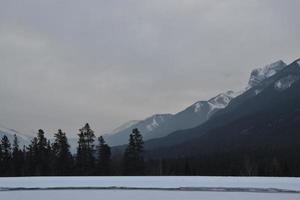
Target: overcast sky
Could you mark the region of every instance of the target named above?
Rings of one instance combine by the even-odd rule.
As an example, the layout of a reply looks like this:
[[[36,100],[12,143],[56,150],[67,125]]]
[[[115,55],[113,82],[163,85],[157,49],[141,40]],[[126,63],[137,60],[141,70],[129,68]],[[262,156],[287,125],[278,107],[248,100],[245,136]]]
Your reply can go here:
[[[199,100],[206,100],[219,93],[231,89],[237,90],[246,86],[251,70],[281,59],[288,63],[300,56],[300,0],[141,0],[28,0],[24,1],[14,0],[0,0],[0,124],[31,134],[41,127],[51,134],[60,127],[71,136],[75,135],[85,122],[89,122],[98,135],[105,133],[123,123],[135,119],[142,119],[156,113],[175,113]]]

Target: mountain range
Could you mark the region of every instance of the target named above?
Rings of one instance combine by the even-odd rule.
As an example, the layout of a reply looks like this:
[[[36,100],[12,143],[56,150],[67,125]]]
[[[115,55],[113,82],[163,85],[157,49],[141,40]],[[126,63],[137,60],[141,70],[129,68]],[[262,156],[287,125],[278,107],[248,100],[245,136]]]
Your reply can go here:
[[[118,152],[117,149],[123,149],[133,128],[138,128],[143,135],[145,143],[146,156],[150,158],[181,157],[202,154],[209,154],[219,152],[223,153],[231,150],[242,151],[267,148],[271,145],[277,145],[281,148],[288,149],[292,151],[299,152],[300,137],[298,136],[300,117],[300,60],[297,60],[288,65],[282,61],[278,61],[264,67],[255,69],[251,72],[248,84],[241,91],[235,92],[230,90],[215,96],[206,101],[198,101],[185,109],[175,114],[156,114],[143,120],[135,120],[124,124],[117,128],[111,133],[105,135],[105,139],[109,145],[114,146],[113,151]],[[0,136],[7,135],[11,142],[15,133],[20,141],[20,146],[28,145],[31,138],[24,135],[15,130],[4,127],[0,127]],[[75,153],[77,142],[77,138],[70,138],[71,150]]]
[[[256,83],[242,94],[232,100],[227,107],[215,113],[211,118],[201,125],[190,129],[176,131],[163,138],[150,140],[145,143],[146,154],[150,157],[184,157],[189,156],[222,154],[230,152],[232,156],[244,151],[248,154],[264,155],[264,158],[277,156],[281,158],[290,161],[292,156],[297,156],[300,149],[300,136],[299,132],[300,114],[300,58],[292,63],[280,69],[275,73]]]
[[[118,145],[126,144],[130,133],[133,128],[138,128],[143,135],[145,141],[146,140],[163,137],[175,131],[189,129],[200,125],[205,122],[218,111],[225,108],[235,97],[239,96],[250,89],[256,86],[266,79],[274,75],[283,69],[287,66],[283,61],[280,60],[271,64],[261,68],[254,69],[251,73],[248,84],[243,90],[236,92],[230,90],[226,92],[220,94],[206,101],[200,101],[196,102],[190,106],[183,110],[175,114],[157,114],[149,117],[144,120],[139,120],[131,121],[122,125],[111,133],[106,135],[105,136],[106,141],[113,146]],[[257,88],[254,93],[258,93],[261,91]]]

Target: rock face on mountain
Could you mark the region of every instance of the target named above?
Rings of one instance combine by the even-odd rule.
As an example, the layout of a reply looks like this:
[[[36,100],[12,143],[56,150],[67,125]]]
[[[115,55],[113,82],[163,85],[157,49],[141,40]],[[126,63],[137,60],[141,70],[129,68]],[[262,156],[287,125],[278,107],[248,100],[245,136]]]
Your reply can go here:
[[[201,125],[191,129],[174,132],[163,138],[151,140],[145,143],[148,156],[163,157],[192,156],[200,153],[205,154],[212,154],[226,152],[230,152],[233,156],[235,152],[244,152],[249,153],[259,150],[266,150],[271,153],[275,151],[282,152],[291,151],[299,149],[300,139],[299,129],[300,115],[300,70],[299,59],[268,78],[265,79],[231,101],[227,107],[217,112],[207,121]]]
[[[247,91],[252,88],[258,85],[263,81],[268,78],[274,75],[283,69],[287,66],[282,60],[276,62],[261,68],[254,69],[250,75],[249,84],[244,90],[238,92],[230,91],[225,92],[218,95],[212,98],[207,101],[199,101],[195,103],[183,110],[173,115],[169,114],[154,115],[144,120],[131,122],[121,126],[111,133],[105,136],[105,138],[109,144],[114,145],[120,145],[128,143],[128,136],[133,128],[138,128],[141,132],[145,140],[163,137],[173,132],[178,130],[182,130],[192,128],[200,125],[205,122],[218,111],[225,108],[229,104],[231,100]],[[259,87],[258,89],[254,90],[254,95],[257,95],[260,91]]]
[[[285,68],[287,65],[281,60],[278,61],[273,63],[262,68],[258,68],[253,70],[251,73],[250,78],[248,83],[250,87],[253,87],[257,85],[262,81],[274,75],[278,72]]]

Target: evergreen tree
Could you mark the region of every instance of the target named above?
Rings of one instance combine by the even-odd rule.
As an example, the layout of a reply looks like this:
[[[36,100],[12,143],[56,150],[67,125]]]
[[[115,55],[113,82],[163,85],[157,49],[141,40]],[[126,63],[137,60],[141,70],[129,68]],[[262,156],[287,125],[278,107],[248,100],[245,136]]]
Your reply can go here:
[[[37,136],[36,138],[35,136],[32,140],[30,145],[26,148],[27,150],[25,154],[25,171],[26,175],[30,175],[30,176],[39,174],[38,173],[37,171],[38,163],[38,144],[37,146],[38,142]]]
[[[2,156],[2,172],[4,176],[9,176],[11,171],[10,169],[11,167],[11,145],[9,141],[7,136],[5,135],[4,135],[1,140]]]
[[[36,175],[48,175],[49,173],[49,159],[48,150],[49,152],[48,146],[48,142],[44,134],[44,132],[41,128],[38,132],[37,136],[38,140],[37,145],[37,154],[38,170],[38,174]]]
[[[71,147],[70,146],[67,139],[66,134],[59,129],[57,133],[54,134],[54,138],[55,138],[54,142],[52,146],[54,157],[54,171],[55,175],[70,175],[71,173],[73,160],[72,162],[72,156],[69,149]]]
[[[37,137],[35,137],[32,141],[31,145],[29,145],[28,151],[29,151],[27,156],[29,160],[29,170],[30,174],[35,175],[40,175],[38,176],[45,175],[49,175],[51,174],[50,169],[51,171],[51,148],[49,142],[46,137],[45,138],[44,132],[41,128],[37,133]]]
[[[3,176],[3,157],[2,144],[0,140],[0,142],[0,176]]]
[[[138,175],[144,175],[145,171],[144,156],[143,157],[144,151],[144,143],[143,138],[138,129],[136,128],[137,129],[133,129],[132,133],[133,133],[135,143],[136,157],[136,171]]]
[[[130,175],[134,174],[135,170],[135,147],[133,134],[130,134],[129,137],[129,143],[126,149],[125,149],[123,161],[123,174],[126,175]]]
[[[78,137],[79,136],[77,152],[76,161],[76,169],[78,174],[81,175],[91,175],[94,173],[95,159],[94,154],[95,150],[94,149],[94,141],[95,137],[94,132],[90,127],[88,123],[83,127],[79,131]]]
[[[106,144],[102,136],[101,135],[98,139],[99,144],[97,146],[97,167],[96,171],[97,175],[102,175],[102,176],[106,175],[106,176],[111,174],[110,168],[111,156],[111,150],[109,146],[109,145]]]
[[[12,165],[13,175],[15,176],[19,176],[23,175],[24,161],[24,156],[23,151],[19,149],[19,144],[18,139],[16,135],[14,135],[13,145],[12,156]]]
[[[124,166],[123,167],[123,173],[126,175],[144,175],[145,166],[144,165],[144,159],[143,155],[144,151],[143,144],[144,144],[142,136],[139,131],[138,129],[133,129],[132,132],[129,137],[129,143],[125,151],[123,161]]]

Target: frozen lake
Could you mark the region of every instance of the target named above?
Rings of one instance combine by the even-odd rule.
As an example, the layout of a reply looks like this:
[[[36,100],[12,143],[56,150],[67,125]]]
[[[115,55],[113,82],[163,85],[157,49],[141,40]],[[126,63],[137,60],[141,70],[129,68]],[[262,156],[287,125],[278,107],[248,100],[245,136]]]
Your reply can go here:
[[[0,192],[0,199],[7,200],[72,200],[93,199],[126,200],[193,200],[197,200],[201,199],[206,200],[296,200],[300,199],[300,194],[278,193],[258,193],[236,192],[197,192],[175,191],[146,191],[138,190],[140,191],[124,190],[49,190],[45,191],[28,191]]]
[[[132,200],[137,199],[141,200],[156,199],[162,199],[166,200],[171,199],[197,199],[216,200],[220,199],[225,200],[229,199],[264,200],[273,199],[271,200],[281,199],[290,200],[300,199],[300,178],[284,178],[262,177],[182,177],[178,176],[176,177],[31,177],[9,178],[0,178],[0,199],[8,199],[12,200],[16,199],[29,200],[39,199],[72,200],[87,198],[99,198],[104,197],[111,200],[118,199],[128,199]]]

